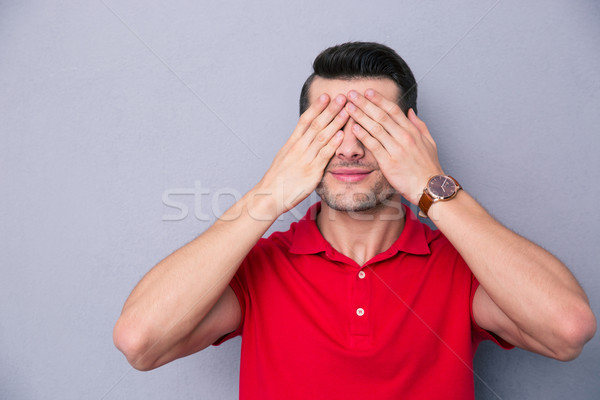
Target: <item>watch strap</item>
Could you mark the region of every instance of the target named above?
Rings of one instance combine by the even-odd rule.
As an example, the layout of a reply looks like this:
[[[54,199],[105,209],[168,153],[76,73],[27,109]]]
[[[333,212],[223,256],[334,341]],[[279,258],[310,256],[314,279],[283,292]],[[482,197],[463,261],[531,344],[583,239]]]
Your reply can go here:
[[[423,193],[420,198],[419,203],[418,205],[420,210],[419,215],[422,217],[427,217],[429,209],[434,202],[434,200],[429,194],[427,191],[427,187],[423,191]]]

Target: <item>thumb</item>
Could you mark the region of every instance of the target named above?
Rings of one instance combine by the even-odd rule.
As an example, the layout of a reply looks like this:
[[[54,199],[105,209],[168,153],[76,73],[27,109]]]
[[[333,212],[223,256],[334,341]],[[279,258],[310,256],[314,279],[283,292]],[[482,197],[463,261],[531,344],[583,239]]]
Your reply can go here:
[[[413,108],[410,108],[408,111],[407,116],[411,122],[412,122],[416,125],[420,122],[422,122],[417,116]]]

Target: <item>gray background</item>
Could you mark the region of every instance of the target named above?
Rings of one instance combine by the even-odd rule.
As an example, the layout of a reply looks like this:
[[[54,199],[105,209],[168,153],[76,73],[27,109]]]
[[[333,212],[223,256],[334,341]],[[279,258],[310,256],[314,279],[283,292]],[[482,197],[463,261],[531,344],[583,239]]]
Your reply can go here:
[[[292,2],[108,1],[4,1],[0,3],[0,269],[0,399],[230,399],[237,398],[240,338],[150,372],[133,371],[112,344],[112,329],[127,295],[144,273],[169,253],[204,231],[235,197],[255,185],[296,124],[298,92],[316,54],[325,47],[350,40],[376,40],[392,46],[409,62],[420,84],[419,110],[438,143],[442,165],[503,223],[554,252],[570,267],[589,295],[596,314],[600,311],[598,204],[600,77],[600,5],[593,1],[396,1]],[[598,334],[575,362],[563,363],[518,350],[507,352],[485,343],[476,356],[476,391],[479,399],[600,399],[600,347]],[[297,215],[285,215],[273,229],[284,229]],[[189,208],[187,215],[175,207],[174,200]],[[190,195],[195,185],[208,194]]]

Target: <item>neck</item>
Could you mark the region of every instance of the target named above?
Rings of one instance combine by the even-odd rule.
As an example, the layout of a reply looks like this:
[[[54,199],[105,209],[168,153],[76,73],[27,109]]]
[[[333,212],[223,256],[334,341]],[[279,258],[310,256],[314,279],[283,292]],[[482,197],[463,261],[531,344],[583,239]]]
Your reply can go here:
[[[400,196],[394,196],[385,204],[381,204],[374,208],[363,212],[355,212],[337,211],[329,207],[325,202],[321,202],[321,209],[317,217],[317,225],[324,238],[331,244],[334,249],[355,261],[358,265],[362,265],[376,255],[388,249],[398,238],[402,232],[405,222],[405,213],[400,204]]]

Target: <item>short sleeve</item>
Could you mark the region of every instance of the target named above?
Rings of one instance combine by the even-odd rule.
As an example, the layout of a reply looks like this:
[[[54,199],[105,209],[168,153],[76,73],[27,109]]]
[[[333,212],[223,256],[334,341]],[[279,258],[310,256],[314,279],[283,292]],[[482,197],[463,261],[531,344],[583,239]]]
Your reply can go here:
[[[218,346],[223,343],[241,334],[244,326],[246,311],[246,306],[248,303],[248,292],[245,283],[245,271],[247,267],[247,262],[248,258],[247,256],[238,269],[238,270],[230,282],[229,285],[234,292],[240,305],[241,315],[240,323],[237,329],[221,337],[213,343],[214,346]]]
[[[511,349],[516,347],[492,332],[486,330],[480,327],[475,321],[473,310],[473,302],[476,291],[480,284],[473,274],[471,273],[470,305],[470,313],[472,332],[472,340],[475,347],[480,343],[485,340],[490,340],[505,349]]]

